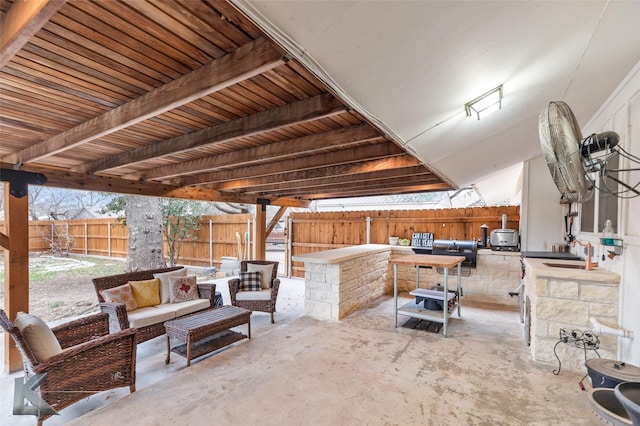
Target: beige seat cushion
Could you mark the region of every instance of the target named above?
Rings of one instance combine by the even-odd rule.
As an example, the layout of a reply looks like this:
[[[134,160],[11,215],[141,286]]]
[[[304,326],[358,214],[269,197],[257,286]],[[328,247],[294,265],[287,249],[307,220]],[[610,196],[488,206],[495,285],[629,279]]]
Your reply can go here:
[[[146,307],[137,309],[128,313],[128,317],[131,327],[139,328],[167,321],[173,319],[208,308],[210,305],[209,299],[197,299],[179,303],[170,303],[157,305],[150,307]]]
[[[273,268],[275,265],[272,264],[268,265],[261,265],[257,264],[247,263],[247,272],[251,272],[260,271],[261,273],[261,285],[262,289],[266,290],[271,288]]]
[[[191,313],[206,309],[210,306],[210,301],[207,299],[194,299],[196,300],[185,301],[187,302],[175,303],[171,304],[177,317],[183,316]]]
[[[271,290],[251,291],[239,291],[236,295],[236,301],[245,301],[266,300],[270,300],[271,296]]]
[[[57,339],[52,331],[43,320],[35,316],[22,312],[18,312],[15,323],[34,355],[38,362],[42,362],[52,356],[62,352],[62,349]]]
[[[128,312],[128,318],[130,323],[130,327],[135,328],[140,328],[170,320],[176,318],[175,310],[171,308],[171,304],[161,304],[156,306],[140,308],[134,311]]]

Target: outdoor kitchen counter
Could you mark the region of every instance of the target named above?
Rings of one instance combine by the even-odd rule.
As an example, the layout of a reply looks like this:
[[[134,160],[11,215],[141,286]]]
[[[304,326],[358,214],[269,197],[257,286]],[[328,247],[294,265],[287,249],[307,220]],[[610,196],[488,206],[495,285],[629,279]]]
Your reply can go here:
[[[384,252],[389,251],[391,246],[378,244],[366,244],[356,246],[346,247],[294,256],[292,260],[306,263],[321,264],[336,264],[340,263],[374,253]]]
[[[323,320],[338,321],[373,300],[385,294],[391,249],[389,245],[367,244],[306,254],[292,257],[294,261],[304,262],[305,270],[305,314],[314,318]]]
[[[559,344],[561,328],[571,333],[575,329],[581,332],[592,330],[591,317],[605,324],[616,326],[618,317],[618,308],[620,275],[598,267],[590,271],[546,266],[544,263],[575,265],[584,265],[584,261],[563,260],[531,258],[524,258],[525,272],[524,282],[525,294],[525,303],[528,307],[529,316],[525,322],[525,336],[530,336],[530,355],[533,360],[558,366],[558,361],[554,353],[554,347],[563,367],[578,370],[584,369],[584,351],[567,344]],[[615,336],[600,335],[599,355],[603,358],[617,359],[618,340]],[[587,354],[590,359],[594,354]]]

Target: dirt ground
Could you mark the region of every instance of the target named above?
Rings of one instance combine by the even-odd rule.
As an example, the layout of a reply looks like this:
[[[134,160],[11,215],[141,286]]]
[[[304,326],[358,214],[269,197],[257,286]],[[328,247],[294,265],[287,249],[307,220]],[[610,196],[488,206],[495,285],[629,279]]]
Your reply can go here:
[[[97,310],[97,299],[91,281],[92,277],[122,273],[125,269],[125,262],[120,260],[79,256],[59,257],[48,255],[35,255],[31,254],[29,264],[30,283],[29,296],[29,312],[47,321],[51,321],[67,317],[76,316]],[[0,306],[4,306],[4,295],[5,287],[0,288]],[[0,264],[0,271],[4,281],[4,265]]]
[[[47,322],[69,317],[77,316],[91,312],[98,312],[97,298],[90,278],[116,274],[125,272],[125,259],[78,256],[60,257],[44,254],[31,254],[29,264],[30,283],[29,298],[29,312],[40,317]],[[4,308],[4,284],[0,289],[0,307]],[[0,262],[0,277],[4,282],[4,262]]]

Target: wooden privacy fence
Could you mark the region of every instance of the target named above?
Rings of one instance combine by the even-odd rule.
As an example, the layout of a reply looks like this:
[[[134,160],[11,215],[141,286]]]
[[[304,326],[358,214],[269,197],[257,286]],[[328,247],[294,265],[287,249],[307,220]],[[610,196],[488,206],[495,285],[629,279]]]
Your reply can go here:
[[[304,277],[304,265],[299,262],[292,262],[290,257],[308,253],[361,244],[387,244],[391,236],[410,239],[414,232],[432,232],[435,239],[477,240],[481,238],[481,225],[486,224],[488,234],[494,229],[501,228],[503,214],[508,215],[507,228],[519,230],[520,212],[519,206],[504,206],[430,210],[395,210],[344,212],[291,213],[285,223],[283,270],[287,276]],[[29,234],[30,252],[50,251],[49,240],[52,231],[69,237],[68,245],[70,253],[116,257],[126,257],[128,236],[126,227],[112,218],[62,221],[31,221]],[[204,216],[195,239],[183,242],[178,261],[182,264],[198,266],[219,266],[223,257],[249,258],[251,254],[253,215],[249,214]],[[4,224],[0,221],[0,231],[4,231]],[[240,235],[240,249],[236,234]],[[66,248],[66,241],[60,245]]]
[[[126,226],[114,219],[77,219],[79,220],[29,221],[29,251],[34,252],[46,252],[51,251],[52,234],[55,238],[61,252],[79,254],[126,258],[128,234]],[[220,266],[222,256],[239,257],[237,232],[240,236],[240,250],[243,257],[251,251],[244,234],[251,231],[254,216],[250,214],[207,216],[201,221],[199,231],[190,240],[183,242],[178,262],[196,266]],[[0,221],[0,231],[4,231],[4,223]]]
[[[482,207],[429,210],[393,210],[371,211],[303,213],[291,213],[289,217],[288,247],[292,257],[313,252],[361,244],[388,244],[389,237],[394,236],[411,240],[413,232],[424,232],[433,233],[435,239],[480,240],[482,234],[480,226],[484,224],[488,226],[488,236],[492,230],[502,228],[502,215],[507,214],[507,228],[519,230],[520,212],[519,206],[502,206],[498,207]],[[291,262],[290,276],[304,277],[304,265],[300,262]]]

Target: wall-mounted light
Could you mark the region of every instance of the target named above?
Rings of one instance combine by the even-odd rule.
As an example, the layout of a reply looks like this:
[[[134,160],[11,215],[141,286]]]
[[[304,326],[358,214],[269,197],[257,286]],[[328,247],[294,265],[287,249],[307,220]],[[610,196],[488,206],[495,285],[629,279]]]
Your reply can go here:
[[[469,116],[476,115],[478,120],[485,117],[490,114],[501,109],[501,103],[503,96],[503,85],[501,85],[465,104],[466,115]]]

